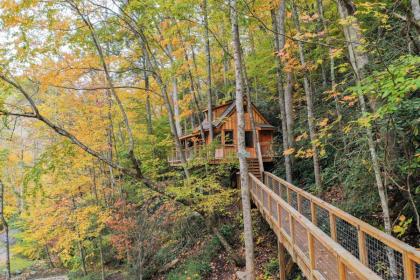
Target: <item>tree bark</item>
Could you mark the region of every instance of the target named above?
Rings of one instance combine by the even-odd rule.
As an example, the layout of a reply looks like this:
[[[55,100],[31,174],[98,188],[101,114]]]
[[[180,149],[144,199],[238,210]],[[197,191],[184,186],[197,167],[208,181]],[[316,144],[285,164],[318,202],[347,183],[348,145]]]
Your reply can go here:
[[[149,76],[146,65],[145,59],[143,57],[143,66],[145,69],[143,72],[144,76],[146,93],[147,94],[146,99],[146,115],[147,127],[147,131],[148,135],[154,134],[153,133],[152,116],[150,100],[150,95],[149,91],[150,89]]]
[[[9,232],[9,228],[8,223],[4,215],[4,191],[5,187],[2,181],[0,179],[0,218],[3,225],[5,231],[6,251],[6,278],[7,280],[11,279],[11,275],[10,256],[10,247]]]
[[[177,133],[180,137],[182,134],[182,129],[180,119],[180,112],[178,100],[178,90],[177,79],[174,75],[174,77],[172,77],[172,98],[174,113],[175,125],[177,132]]]
[[[309,83],[308,70],[304,69],[303,79],[304,81],[304,88],[307,106],[307,113],[308,125],[311,143],[312,147],[313,157],[314,173],[316,186],[321,190],[322,184],[321,175],[321,171],[319,159],[319,154],[317,144],[317,140],[315,124],[314,108],[312,98],[312,91]],[[298,13],[297,8],[292,1],[292,7],[293,17],[296,28],[299,33],[301,32],[300,28],[299,17]],[[303,68],[306,68],[306,65],[304,53],[304,47],[302,42],[298,41],[299,54],[300,62]]]
[[[245,147],[245,121],[242,78],[242,66],[240,58],[241,53],[239,35],[239,29],[237,19],[237,9],[236,0],[230,0],[231,21],[232,27],[232,40],[234,48],[235,80],[236,78],[236,104],[238,128],[238,154],[240,166],[241,192],[244,227],[245,252],[246,256],[246,260],[247,280],[255,280],[255,270],[254,255],[253,238],[251,214],[251,209],[249,185],[247,154]]]
[[[288,138],[288,142],[289,148],[293,148],[294,146],[294,135],[293,130],[294,126],[293,107],[293,75],[290,71],[286,75],[286,84],[284,94],[285,92],[285,107],[286,119]],[[293,167],[293,156],[290,156],[291,164]]]
[[[279,102],[282,133],[283,151],[289,150],[290,146],[288,140],[288,133],[286,112],[285,103],[285,97],[283,85],[283,81],[280,57],[278,55],[284,47],[285,41],[284,36],[279,34],[279,25],[281,25],[280,29],[284,30],[285,1],[285,0],[280,3],[278,15],[273,8],[271,11],[272,26],[274,34],[275,61],[276,65],[277,83],[278,98]],[[292,172],[291,159],[289,154],[285,152],[284,156],[284,160],[286,176],[286,180],[291,183],[292,181]]]
[[[210,143],[212,142],[214,137],[213,124],[213,117],[212,110],[213,106],[212,97],[212,89],[211,66],[211,58],[210,43],[209,34],[208,17],[207,0],[203,0],[204,25],[205,29],[205,45],[206,55],[207,77],[207,82],[208,90],[207,88],[208,108],[207,107],[208,111],[209,133],[209,137]]]

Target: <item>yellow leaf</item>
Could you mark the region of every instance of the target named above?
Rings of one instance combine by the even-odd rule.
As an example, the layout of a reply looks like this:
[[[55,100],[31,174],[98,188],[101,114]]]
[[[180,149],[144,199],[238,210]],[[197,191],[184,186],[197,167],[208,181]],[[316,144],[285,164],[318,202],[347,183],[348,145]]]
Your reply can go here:
[[[286,156],[293,154],[295,150],[294,148],[290,148],[286,150],[283,152],[283,155]]]

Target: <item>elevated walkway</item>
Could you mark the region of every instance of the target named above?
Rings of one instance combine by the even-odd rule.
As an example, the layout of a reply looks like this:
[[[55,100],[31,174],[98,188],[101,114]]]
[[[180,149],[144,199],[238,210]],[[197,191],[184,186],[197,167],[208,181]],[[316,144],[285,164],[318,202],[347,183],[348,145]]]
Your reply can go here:
[[[279,243],[280,279],[285,280],[285,249],[297,264],[308,279],[347,280],[365,279],[370,280],[380,279],[393,280],[420,280],[420,252],[414,248],[320,199],[306,192],[268,172],[264,172],[264,183],[249,172],[251,197],[261,213],[278,237]]]

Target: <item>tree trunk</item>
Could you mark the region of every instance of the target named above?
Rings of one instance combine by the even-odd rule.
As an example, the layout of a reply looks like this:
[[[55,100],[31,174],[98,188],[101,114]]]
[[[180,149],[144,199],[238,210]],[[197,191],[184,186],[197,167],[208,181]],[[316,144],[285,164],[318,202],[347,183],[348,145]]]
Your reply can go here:
[[[174,113],[175,125],[177,132],[178,136],[181,136],[182,134],[182,129],[180,119],[180,113],[178,99],[178,91],[177,78],[174,76],[172,79],[172,98]]]
[[[242,78],[242,66],[240,57],[241,53],[239,35],[239,30],[237,20],[237,9],[236,0],[230,0],[231,21],[232,27],[232,40],[234,48],[235,77],[236,81],[236,104],[238,127],[238,154],[240,166],[241,192],[244,227],[245,252],[246,256],[246,260],[247,280],[255,280],[255,268],[254,257],[253,238],[251,214],[251,209],[248,172],[247,153],[245,147],[245,121]]]
[[[278,55],[284,47],[284,42],[285,42],[284,38],[279,38],[280,36],[285,37],[279,34],[279,25],[284,25],[284,19],[279,16],[277,17],[276,13],[273,8],[271,11],[272,26],[274,33],[274,39],[275,57],[277,80],[277,87],[279,104],[280,110],[280,114],[282,133],[283,151],[289,150],[290,146],[288,142],[288,135],[286,114],[285,103],[285,96],[283,86],[283,81],[280,57]],[[284,155],[284,160],[286,175],[286,180],[291,183],[292,181],[292,169],[290,156],[287,152]],[[285,1],[281,1],[278,14],[284,16],[285,14]],[[285,30],[283,27],[281,29]],[[281,42],[283,45],[280,45]]]
[[[151,135],[153,133],[152,116],[150,100],[150,94],[149,90],[150,90],[149,76],[147,70],[145,59],[143,59],[143,67],[145,68],[144,73],[145,87],[147,96],[146,97],[146,115],[147,127],[147,131],[148,135]]]
[[[250,93],[250,88],[248,82],[248,77],[245,64],[244,57],[240,41],[239,42],[239,46],[241,51],[240,56],[240,62],[242,66],[242,73],[243,83],[245,88],[245,92],[247,109],[249,115],[252,133],[253,133],[253,137],[254,149],[256,150],[256,154],[259,166],[259,170],[260,172],[261,178],[264,178],[263,174],[264,170],[264,167],[262,155],[260,142],[258,133],[256,127],[255,119],[253,110],[252,101]]]
[[[409,1],[411,2],[412,11],[414,18],[419,25],[420,25],[420,4],[419,0],[413,0]]]
[[[289,148],[293,148],[294,146],[294,138],[293,129],[294,125],[293,112],[293,75],[290,71],[286,75],[286,84],[284,94],[285,92],[285,107],[286,119],[288,138],[288,142]],[[292,167],[293,165],[293,156],[290,156]]]
[[[5,231],[6,251],[6,278],[7,280],[11,279],[11,275],[10,256],[10,248],[9,231],[9,227],[6,219],[4,215],[4,190],[5,188],[3,183],[0,179],[0,218],[2,222]]]
[[[212,94],[212,90],[211,67],[211,60],[210,43],[209,34],[208,17],[207,0],[203,0],[204,25],[205,29],[205,43],[207,71],[207,82],[208,90],[207,88],[208,107],[208,111],[209,133],[209,139],[211,143],[213,141],[214,136],[213,125],[212,127],[213,122],[212,107],[213,109]]]
[[[303,78],[304,82],[304,88],[307,106],[307,113],[308,125],[313,155],[313,160],[315,181],[317,188],[321,189],[322,185],[321,176],[321,171],[319,159],[319,154],[317,144],[317,139],[315,125],[315,120],[313,103],[312,98],[312,92],[311,88],[309,84],[308,70],[304,68],[304,74]],[[304,47],[302,41],[298,41],[299,55],[301,65],[305,68],[306,66],[305,58],[304,53]],[[293,17],[296,28],[300,34],[300,26],[298,13],[297,8],[293,2],[292,3]]]

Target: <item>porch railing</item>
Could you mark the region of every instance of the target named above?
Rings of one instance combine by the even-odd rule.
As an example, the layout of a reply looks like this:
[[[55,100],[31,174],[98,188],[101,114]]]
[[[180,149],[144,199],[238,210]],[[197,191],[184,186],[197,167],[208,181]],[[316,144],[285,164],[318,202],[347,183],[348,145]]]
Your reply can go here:
[[[220,144],[215,146],[198,145],[191,147],[181,149],[184,152],[186,160],[188,161],[192,159],[197,158],[218,159],[216,160],[225,159],[232,159],[237,158],[237,145],[234,144],[230,145],[227,144],[225,145]],[[272,142],[261,142],[260,145],[263,158],[268,158],[275,157],[276,153]],[[168,161],[171,163],[181,163],[181,152],[174,148],[169,152]]]

